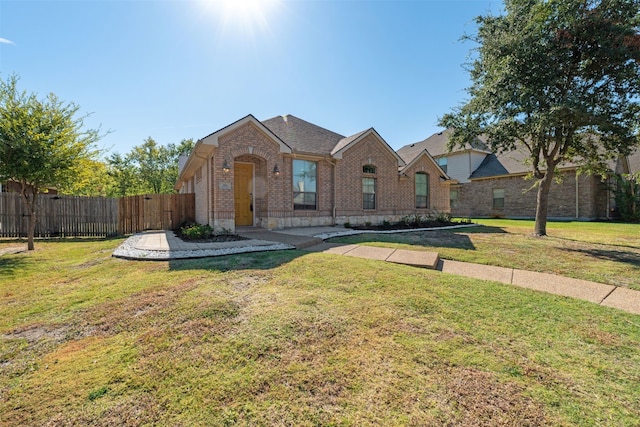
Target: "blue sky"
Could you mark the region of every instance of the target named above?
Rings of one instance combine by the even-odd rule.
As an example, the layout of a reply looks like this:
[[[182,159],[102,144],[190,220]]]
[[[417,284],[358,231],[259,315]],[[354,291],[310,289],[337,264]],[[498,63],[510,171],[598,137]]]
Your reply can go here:
[[[0,0],[0,76],[3,80],[12,73],[20,75],[20,88],[44,96],[50,92],[80,105],[82,113],[91,113],[85,124],[111,131],[98,145],[109,152],[125,153],[150,136],[163,145],[187,138],[198,139],[250,113],[262,120],[288,113],[347,136],[373,126],[394,149],[424,139],[438,130],[437,119],[467,98],[464,90],[469,84],[468,74],[462,67],[474,45],[459,40],[463,34],[475,32],[474,17],[490,13],[499,14],[503,3],[498,0],[388,0],[235,0],[235,4],[221,0],[47,0]]]

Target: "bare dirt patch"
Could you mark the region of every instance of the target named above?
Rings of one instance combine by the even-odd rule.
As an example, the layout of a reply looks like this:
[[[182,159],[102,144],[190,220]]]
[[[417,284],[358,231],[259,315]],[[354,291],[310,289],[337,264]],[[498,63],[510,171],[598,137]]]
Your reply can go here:
[[[500,382],[493,374],[470,368],[450,368],[446,370],[445,391],[448,406],[453,409],[453,413],[447,414],[449,420],[446,425],[467,426],[523,426],[530,427],[546,425],[546,419],[543,407],[532,399],[523,394],[523,388],[518,384]]]
[[[13,254],[23,252],[26,250],[26,247],[22,246],[23,247],[19,247],[15,246],[17,247],[10,247],[0,248],[0,256],[2,256],[8,254]]]

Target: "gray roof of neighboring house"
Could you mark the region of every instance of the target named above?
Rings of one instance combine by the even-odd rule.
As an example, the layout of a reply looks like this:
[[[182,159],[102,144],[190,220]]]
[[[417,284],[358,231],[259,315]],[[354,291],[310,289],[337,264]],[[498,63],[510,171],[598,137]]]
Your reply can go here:
[[[401,158],[407,162],[409,162],[426,149],[430,153],[432,157],[439,157],[449,153],[448,146],[449,138],[453,131],[450,127],[449,129],[434,134],[422,141],[404,146],[397,151]],[[467,143],[464,148],[458,147],[454,148],[452,152],[471,150],[476,150],[488,153],[490,152],[489,147],[487,146],[485,138],[481,136],[470,143]]]
[[[635,152],[628,156],[629,170],[630,168],[629,173],[640,173],[640,148],[638,148]]]
[[[328,130],[303,120],[291,115],[277,116],[261,123],[270,130],[296,152],[323,155],[329,155],[339,142],[345,138],[344,136]]]
[[[524,164],[524,162],[527,157],[526,153],[519,151],[511,151],[499,154],[491,153],[486,156],[478,168],[471,173],[470,179],[483,178],[513,174],[520,174],[530,172],[530,167]]]

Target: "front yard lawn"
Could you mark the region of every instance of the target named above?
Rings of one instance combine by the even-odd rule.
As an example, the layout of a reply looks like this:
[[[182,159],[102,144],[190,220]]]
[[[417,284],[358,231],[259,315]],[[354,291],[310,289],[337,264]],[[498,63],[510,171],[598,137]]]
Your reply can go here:
[[[110,257],[121,240],[37,243],[35,252],[0,256],[0,425],[102,426],[123,425],[214,425],[377,426],[381,425],[532,426],[636,426],[640,417],[640,317],[591,303],[400,265],[329,254],[285,251],[170,262],[134,262]],[[465,230],[477,252],[486,252],[475,236],[489,234]],[[448,246],[452,250],[474,252],[473,248]]]
[[[473,221],[484,226],[451,230],[438,230],[422,232],[393,234],[365,234],[332,239],[333,242],[404,248],[439,252],[441,258],[446,259],[550,273],[640,290],[640,224],[631,224],[596,222],[549,222],[548,229],[549,236],[542,238],[532,236],[533,221],[481,219]]]

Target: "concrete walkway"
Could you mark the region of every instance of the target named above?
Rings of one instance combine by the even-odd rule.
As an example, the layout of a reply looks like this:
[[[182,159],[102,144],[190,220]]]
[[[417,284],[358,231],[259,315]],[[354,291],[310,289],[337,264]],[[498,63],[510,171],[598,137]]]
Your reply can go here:
[[[440,260],[437,253],[429,252],[356,245],[344,245],[326,242],[322,240],[337,235],[354,234],[349,231],[334,227],[313,227],[278,231],[269,231],[251,228],[238,229],[238,234],[248,240],[225,242],[201,243],[185,242],[175,236],[173,232],[149,232],[133,236],[114,252],[114,256],[130,259],[165,260],[216,256],[261,251],[291,249],[303,249],[313,252],[319,252],[384,261],[438,270],[446,273],[486,280],[490,280],[557,295],[580,299],[640,315],[640,292],[626,288],[544,273],[446,260]]]

